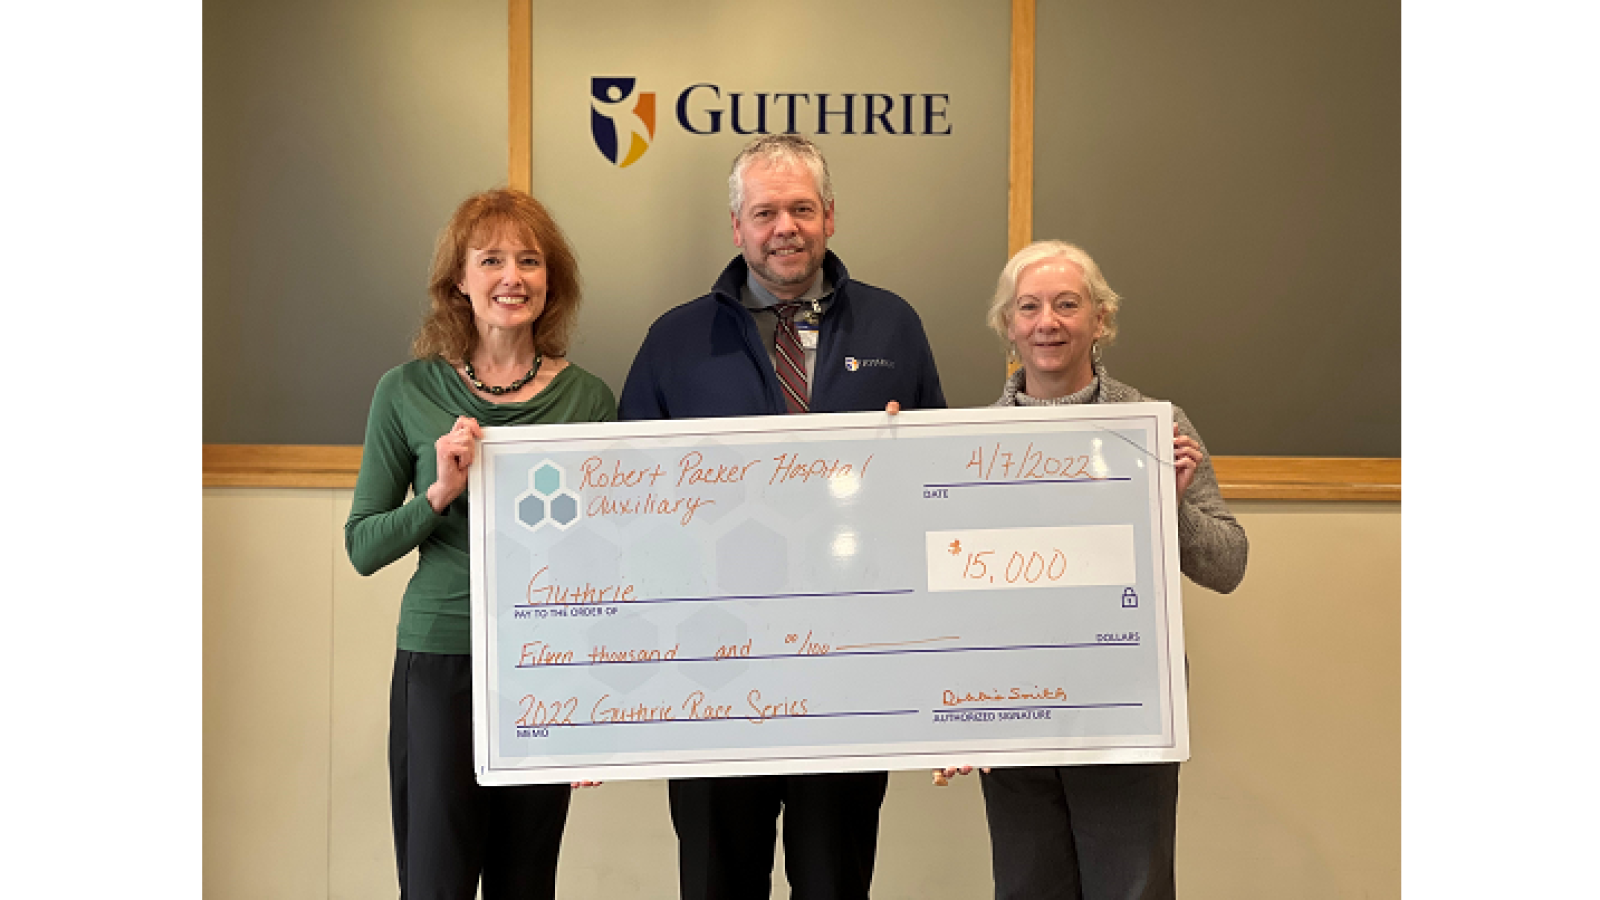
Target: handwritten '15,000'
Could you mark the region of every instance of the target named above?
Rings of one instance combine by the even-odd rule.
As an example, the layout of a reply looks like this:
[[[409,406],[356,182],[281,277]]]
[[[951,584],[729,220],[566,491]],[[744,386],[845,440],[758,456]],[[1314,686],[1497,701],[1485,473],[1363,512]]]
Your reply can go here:
[[[1055,548],[1047,556],[1037,551],[1022,552],[1017,550],[1011,553],[1002,572],[1005,582],[1011,584],[1022,582],[1032,584],[1044,581],[1052,582],[1061,579],[1066,573],[1068,562],[1064,552]],[[989,572],[990,560],[984,559],[993,555],[995,551],[986,550],[968,553],[962,575],[966,579],[993,582],[996,574]]]

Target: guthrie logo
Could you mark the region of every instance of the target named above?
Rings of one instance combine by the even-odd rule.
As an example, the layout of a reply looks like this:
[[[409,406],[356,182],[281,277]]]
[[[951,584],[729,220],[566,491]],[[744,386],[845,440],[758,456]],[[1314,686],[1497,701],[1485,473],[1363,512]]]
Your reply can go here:
[[[591,82],[591,129],[596,146],[606,159],[622,169],[636,162],[650,147],[655,135],[655,92],[635,92],[637,79],[633,77],[592,77]],[[619,156],[623,134],[627,135],[625,152]]]

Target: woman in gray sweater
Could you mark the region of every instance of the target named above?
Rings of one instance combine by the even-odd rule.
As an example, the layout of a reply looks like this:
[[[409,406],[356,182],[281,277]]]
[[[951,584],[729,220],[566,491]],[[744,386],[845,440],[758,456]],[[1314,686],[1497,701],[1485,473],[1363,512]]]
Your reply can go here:
[[[1178,763],[996,768],[981,775],[991,841],[996,900],[1154,900],[1175,897],[1174,856]],[[1019,250],[1002,271],[987,323],[1008,342],[1021,366],[1008,378],[996,406],[1137,402],[1152,399],[1106,375],[1099,348],[1115,339],[1120,297],[1110,288],[1095,262],[1081,248],[1058,241],[1043,241]],[[1243,529],[1226,508],[1201,438],[1181,409],[1174,405],[1174,444],[1181,572],[1198,584],[1222,593],[1233,591],[1244,576],[1248,547]],[[946,769],[945,776],[969,770]]]

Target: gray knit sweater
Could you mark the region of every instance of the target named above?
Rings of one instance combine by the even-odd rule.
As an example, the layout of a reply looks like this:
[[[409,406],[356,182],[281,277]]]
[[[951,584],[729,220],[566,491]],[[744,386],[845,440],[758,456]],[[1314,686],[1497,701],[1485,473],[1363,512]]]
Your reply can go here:
[[[1199,435],[1181,408],[1172,404],[1174,421],[1181,433],[1194,439],[1205,455],[1179,507],[1178,523],[1181,572],[1198,584],[1221,593],[1231,592],[1243,579],[1248,555],[1248,543],[1244,530],[1228,510],[1220,492],[1210,458]],[[1095,367],[1095,380],[1083,390],[1065,397],[1046,399],[1032,397],[1024,392],[1024,371],[1020,369],[1007,379],[1002,395],[992,406],[1035,406],[1080,403],[1108,403],[1152,401],[1135,389],[1108,376],[1100,365]]]

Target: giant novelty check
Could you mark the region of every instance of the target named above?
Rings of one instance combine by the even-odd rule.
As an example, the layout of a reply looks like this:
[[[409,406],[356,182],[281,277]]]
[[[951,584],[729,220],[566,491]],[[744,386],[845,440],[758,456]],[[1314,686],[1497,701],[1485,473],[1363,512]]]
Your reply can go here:
[[[1179,761],[1188,751],[1170,405],[1145,404],[808,415],[487,429],[470,477],[475,757],[480,784],[1005,765]]]

